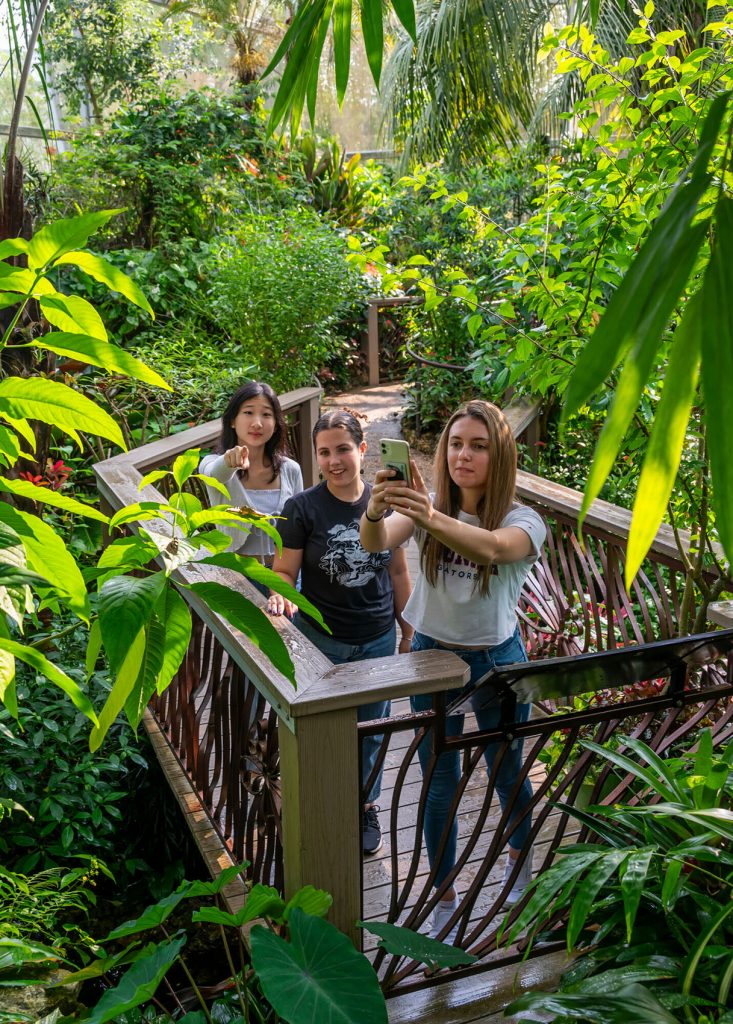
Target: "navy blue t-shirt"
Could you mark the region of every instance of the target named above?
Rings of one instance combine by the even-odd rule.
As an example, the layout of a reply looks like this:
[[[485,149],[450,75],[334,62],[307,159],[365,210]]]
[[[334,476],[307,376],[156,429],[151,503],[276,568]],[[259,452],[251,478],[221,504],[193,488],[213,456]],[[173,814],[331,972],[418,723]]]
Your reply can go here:
[[[301,574],[301,591],[321,612],[335,639],[345,643],[360,644],[383,635],[391,628],[395,618],[393,589],[388,567],[392,556],[390,550],[371,554],[362,547],[359,537],[359,523],[369,501],[372,485],[366,484],[360,500],[353,502],[345,502],[333,496],[324,482],[291,497],[286,503],[276,524],[285,548],[303,551]],[[309,619],[309,625],[323,633],[316,622]]]

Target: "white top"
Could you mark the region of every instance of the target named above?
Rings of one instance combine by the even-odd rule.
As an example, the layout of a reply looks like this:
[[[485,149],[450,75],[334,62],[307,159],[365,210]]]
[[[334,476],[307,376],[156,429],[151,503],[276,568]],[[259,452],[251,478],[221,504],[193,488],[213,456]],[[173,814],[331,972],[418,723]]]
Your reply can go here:
[[[546,530],[543,520],[533,509],[515,504],[501,523],[501,527],[519,527],[527,533],[532,545],[532,554],[517,562],[494,565],[487,596],[482,596],[477,588],[479,565],[452,551],[438,564],[438,579],[435,587],[431,586],[421,570],[403,613],[403,618],[417,630],[440,642],[465,646],[496,646],[512,636],[517,626],[516,611],[523,583],[532,565],[539,556]],[[479,517],[459,511],[457,519],[474,526],[480,526]],[[416,527],[414,535],[420,549],[426,538],[426,532]]]
[[[227,487],[232,505],[247,505],[259,512],[275,515],[280,513],[287,500],[304,489],[301,469],[298,463],[288,458],[284,458],[280,471],[280,487],[267,490],[247,489],[235,470],[226,464],[223,455],[210,454],[202,458],[198,471],[216,479]],[[273,540],[263,531],[255,527],[247,531],[222,524],[216,528],[233,539],[229,551],[262,559],[273,556],[275,548]],[[224,504],[224,495],[207,485],[206,489],[211,505]],[[277,496],[276,502],[270,495]]]

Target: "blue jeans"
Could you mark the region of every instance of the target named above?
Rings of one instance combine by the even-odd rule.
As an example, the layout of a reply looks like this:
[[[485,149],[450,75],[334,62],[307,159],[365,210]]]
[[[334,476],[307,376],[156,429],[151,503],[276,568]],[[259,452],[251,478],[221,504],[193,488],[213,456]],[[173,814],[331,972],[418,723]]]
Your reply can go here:
[[[425,807],[424,832],[430,866],[433,867],[452,801],[460,781],[461,771],[458,751],[448,751],[438,757],[433,773]],[[493,648],[453,651],[471,668],[470,684],[496,666],[528,661],[527,654],[517,628],[514,635]],[[517,739],[504,754],[495,783],[501,807],[505,808],[522,765],[523,740]],[[438,888],[453,868],[456,860],[458,826],[454,816],[444,852],[436,873],[434,884]],[[509,840],[509,845],[517,850],[522,848],[531,829],[531,817],[529,813],[516,827]],[[499,708],[476,712],[478,728],[485,731],[494,728],[499,722]],[[429,732],[417,749],[423,775],[433,755],[431,737]],[[524,810],[532,798],[533,790],[529,778],[525,779],[514,803],[518,811]],[[421,633],[415,633],[412,651],[439,649],[441,644]],[[446,717],[446,736],[457,736],[463,733],[464,715]],[[411,698],[412,709],[416,712],[430,710],[433,703],[432,695],[422,695]],[[489,773],[501,744],[497,742],[487,745],[484,756]],[[529,718],[530,704],[516,704],[516,720],[524,722]],[[453,689],[446,694],[447,704],[461,695],[461,689]]]
[[[301,614],[297,613],[293,621],[303,634],[336,665],[351,662],[394,655],[396,646],[396,627],[394,622],[388,631],[375,639],[358,644],[352,644],[337,640],[314,629]],[[383,738],[382,734],[365,736],[362,742],[362,787],[366,786],[377,759]],[[376,720],[388,717],[391,709],[391,700],[386,700],[359,706],[357,710],[357,722]],[[381,769],[364,803],[373,803],[381,793],[382,771]]]

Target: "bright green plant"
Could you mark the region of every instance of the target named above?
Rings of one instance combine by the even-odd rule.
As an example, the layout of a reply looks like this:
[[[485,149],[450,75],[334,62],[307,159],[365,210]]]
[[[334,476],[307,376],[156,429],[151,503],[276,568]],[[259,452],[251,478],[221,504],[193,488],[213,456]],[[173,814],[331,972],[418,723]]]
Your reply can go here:
[[[242,908],[234,915],[213,905],[194,911],[191,920],[219,926],[234,993],[224,1001],[208,1006],[186,964],[183,952],[187,939],[185,932],[170,934],[165,924],[173,911],[185,900],[215,896],[245,868],[236,866],[224,870],[215,882],[184,882],[169,896],[146,909],[140,916],[115,928],[103,942],[103,947],[120,938],[127,943],[121,952],[105,953],[80,971],[65,977],[60,984],[70,984],[129,967],[124,975],[83,1018],[86,1024],[105,1024],[150,1001],[174,962],[184,970],[201,1008],[187,1013],[163,1013],[143,1018],[160,1024],[174,1020],[186,1024],[235,1020],[248,1024],[319,1024],[328,1019],[349,1024],[387,1024],[386,1004],[371,964],[342,933],[324,919],[332,903],[330,894],[307,885],[286,902],[274,888],[259,883],[249,888]],[[473,963],[475,956],[390,924],[363,924],[391,952],[442,967]],[[241,928],[252,923],[249,955],[242,944]],[[159,942],[145,941],[157,930],[164,936]],[[58,1022],[72,1024],[75,1016]]]
[[[733,856],[729,848],[733,833],[733,743],[720,752],[714,750],[709,730],[701,732],[695,754],[662,759],[640,740],[627,739],[628,755],[587,742],[582,744],[632,778],[633,799],[621,804],[593,806],[586,811],[568,806],[564,809],[590,828],[598,841],[559,849],[557,862],[533,881],[530,901],[508,931],[510,941],[529,928],[530,941],[538,938],[549,921],[566,918],[567,949],[582,955],[565,976],[558,996],[529,995],[509,1007],[507,1013],[518,1013],[529,1008],[593,1022],[631,1020],[652,1024],[661,1020],[698,1022],[728,1020],[733,970],[730,948],[733,937]],[[624,1017],[630,994],[627,986],[642,984],[649,989],[634,1017]],[[659,1002],[666,1008],[667,1016],[659,1015]],[[604,1005],[596,997],[602,992]]]
[[[260,375],[277,389],[284,390],[309,384],[324,366],[344,355],[344,344],[335,331],[338,319],[359,296],[362,283],[359,275],[346,262],[345,248],[336,233],[311,212],[304,210],[285,215],[249,217],[243,220],[235,238],[222,245],[211,285],[211,311],[230,340],[239,343],[244,362],[257,365]]]

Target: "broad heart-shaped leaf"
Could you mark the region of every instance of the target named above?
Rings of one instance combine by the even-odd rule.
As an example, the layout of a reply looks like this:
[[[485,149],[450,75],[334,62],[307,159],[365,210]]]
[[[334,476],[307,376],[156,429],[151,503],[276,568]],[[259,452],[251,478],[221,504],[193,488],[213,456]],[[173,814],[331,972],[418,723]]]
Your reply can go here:
[[[266,655],[277,669],[296,687],[294,668],[290,656],[284,643],[267,616],[244,596],[216,582],[203,582],[186,585],[188,589],[200,596],[206,603],[210,609],[226,618],[230,624],[243,633]]]
[[[230,569],[266,585],[297,605],[299,610],[307,614],[313,618],[330,633],[330,629],[326,625],[319,610],[307,599],[293,587],[287,583],[271,569],[264,566],[255,558],[244,556],[231,552],[223,552],[200,560],[199,564],[208,564]]]
[[[166,920],[177,906],[185,899],[205,897],[215,895],[247,869],[248,862],[224,868],[214,881],[183,881],[175,891],[157,902],[147,907],[139,917],[123,923],[112,930],[104,941],[108,941],[133,935],[157,927]]]
[[[54,332],[34,339],[31,343],[33,347],[41,348],[62,356],[69,357],[94,366],[100,367],[111,373],[118,373],[170,391],[172,389],[159,374],[125,350],[110,342],[86,335],[71,333]]]
[[[733,559],[733,431],[731,418],[733,411],[733,398],[726,387],[727,375],[733,368],[733,231],[733,199],[721,194],[715,210],[716,236],[710,261],[706,271],[702,291],[702,378],[707,426],[707,442],[710,455],[713,503],[716,516],[716,528],[728,558]]]
[[[108,335],[102,319],[92,304],[80,296],[57,294],[40,298],[40,309],[48,322],[62,331],[90,336],[103,341],[108,341]]]
[[[172,468],[172,472],[177,485],[180,489],[188,479],[195,471],[200,460],[200,449],[190,449],[177,457],[174,462]]]
[[[148,301],[141,290],[134,281],[102,257],[86,251],[70,253],[57,260],[55,265],[68,264],[76,266],[95,280],[105,285],[112,290],[118,292],[134,304],[145,311],[154,319],[154,313]]]
[[[441,968],[448,968],[475,963],[478,957],[464,951],[458,947],[449,945],[403,927],[383,922],[368,922],[358,921],[357,925],[380,938],[379,946],[391,954],[404,957]]]
[[[691,271],[707,229],[703,222],[680,233],[668,254],[674,262],[666,268],[664,278],[650,284],[652,291],[636,323],[631,324],[630,336],[635,339],[633,350],[627,357],[618,381],[611,409],[597,443],[584,494],[578,522],[580,527],[593,500],[597,497],[611,470],[648,380],[665,327]]]
[[[155,611],[161,622],[163,629],[163,660],[156,679],[156,690],[159,695],[166,689],[180,666],[187,651],[192,629],[191,613],[185,601],[172,585],[167,585],[156,607]]]
[[[129,969],[116,987],[107,990],[85,1020],[85,1024],[106,1024],[117,1019],[125,1012],[148,1001],[155,993],[163,978],[174,962],[186,942],[185,934],[168,942],[160,943],[148,957],[139,960]]]
[[[16,509],[0,501],[0,520],[20,537],[25,550],[28,567],[46,580],[55,590],[60,600],[85,621],[89,621],[89,603],[85,583],[78,566],[62,540],[49,525],[36,516]]]
[[[290,918],[290,942],[260,926],[255,926],[251,932],[252,962],[266,997],[276,1012],[290,1024],[387,1024],[386,1005],[375,973],[366,957],[356,951],[350,941],[330,923],[318,917],[310,917],[296,907]]]
[[[5,651],[34,669],[67,694],[78,709],[96,725],[97,717],[88,698],[74,681],[39,651],[6,638],[0,636],[0,650]]]
[[[362,30],[366,54],[375,84],[379,85],[381,75],[384,45],[384,29],[383,20],[384,14],[382,0],[361,0]]]
[[[61,492],[37,486],[29,481],[20,479],[8,479],[0,477],[0,492],[4,491],[65,510],[106,524],[109,522],[109,518],[97,508],[85,504]]]
[[[66,253],[84,246],[90,236],[122,210],[107,210],[94,213],[84,214],[71,218],[58,220],[40,229],[32,238],[26,250],[28,258],[28,265],[31,270],[38,270],[57,260]]]
[[[128,644],[127,650],[111,690],[98,716],[99,724],[92,730],[89,740],[89,747],[91,752],[96,751],[101,745],[109,729],[125,705],[139,675],[145,649],[145,629],[141,628],[138,634]]]
[[[240,927],[246,923],[261,918],[267,917],[277,920],[281,919],[285,908],[285,902],[276,889],[262,884],[255,884],[249,894],[243,907],[235,914],[229,914],[216,907],[206,907],[192,914],[192,920],[217,924],[221,924],[228,927]]]
[[[165,575],[159,572],[142,578],[123,575],[115,576],[104,583],[99,592],[99,618],[104,646],[113,672],[118,671],[132,642],[149,620],[165,584]]]
[[[0,382],[0,416],[14,418],[19,420],[36,419],[65,431],[76,441],[80,448],[79,430],[106,438],[124,450],[126,447],[122,433],[118,425],[111,416],[89,399],[61,383],[37,377],[30,378],[8,377]]]
[[[664,380],[662,396],[656,411],[636,493],[626,555],[625,583],[628,590],[648,551],[660,525],[675,481],[685,439],[685,434],[697,385],[703,328],[701,294],[697,293],[687,304],[683,317],[674,335]]]

